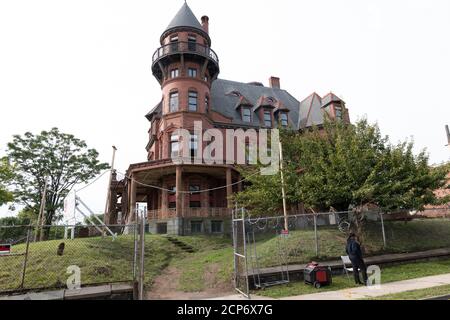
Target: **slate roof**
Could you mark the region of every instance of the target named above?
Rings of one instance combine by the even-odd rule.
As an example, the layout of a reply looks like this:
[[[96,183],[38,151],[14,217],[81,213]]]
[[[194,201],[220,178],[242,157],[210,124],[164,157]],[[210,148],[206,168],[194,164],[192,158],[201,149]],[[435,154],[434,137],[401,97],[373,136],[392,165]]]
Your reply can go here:
[[[322,98],[315,92],[300,102],[285,90],[281,89],[267,87],[254,83],[245,83],[220,79],[218,79],[213,82],[210,93],[211,103],[211,109],[227,117],[232,119],[232,124],[236,126],[249,127],[260,127],[262,124],[256,112],[259,105],[269,104],[268,98],[275,100],[270,104],[274,107],[273,112],[282,111],[289,111],[288,116],[290,127],[296,130],[302,129],[316,125],[321,125],[324,121],[324,115],[327,110],[327,106],[333,101],[343,101],[331,92]],[[252,123],[242,121],[240,110],[238,108],[240,104],[245,105],[252,106]],[[155,117],[162,117],[162,104],[160,101],[145,117],[150,121]]]
[[[260,126],[261,124],[257,115],[253,113],[251,123],[243,122],[239,111],[236,107],[241,98],[232,94],[232,92],[237,92],[254,106],[257,106],[261,97],[267,98],[271,97],[275,100],[275,104],[279,102],[287,109],[289,110],[289,120],[290,124],[293,128],[298,129],[298,121],[299,101],[289,94],[286,90],[267,87],[250,83],[245,83],[226,80],[218,79],[212,83],[211,92],[211,101],[212,109],[227,117],[232,118],[232,123],[238,125],[249,126]]]

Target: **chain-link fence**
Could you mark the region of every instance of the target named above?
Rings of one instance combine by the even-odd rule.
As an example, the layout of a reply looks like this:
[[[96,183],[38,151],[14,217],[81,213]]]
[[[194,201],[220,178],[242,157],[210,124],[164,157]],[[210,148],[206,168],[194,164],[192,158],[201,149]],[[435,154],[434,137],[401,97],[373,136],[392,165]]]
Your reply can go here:
[[[73,226],[44,226],[38,230],[33,226],[0,226],[0,292],[7,292],[37,289],[47,289],[66,288],[72,286],[82,286],[120,282],[129,282],[135,279],[137,266],[138,230],[137,225],[77,225]]]
[[[239,253],[245,242],[245,258],[239,258],[236,266],[236,278],[244,277],[244,272],[252,277],[256,287],[260,284],[258,276],[262,271],[274,275],[269,283],[261,284],[261,286],[282,283],[289,281],[289,267],[296,264],[303,265],[313,260],[318,261],[338,260],[342,256],[346,255],[345,250],[347,238],[350,232],[356,232],[362,244],[365,256],[371,256],[389,253],[399,253],[425,251],[442,248],[450,248],[450,216],[448,208],[442,208],[440,215],[436,218],[436,208],[433,208],[433,216],[427,215],[427,210],[420,212],[406,210],[388,213],[377,210],[314,213],[290,215],[287,216],[288,231],[285,230],[285,217],[250,217],[243,208],[244,216],[233,220],[236,229],[234,233],[235,253]],[[242,281],[236,283],[242,286]],[[246,269],[242,268],[245,262]]]

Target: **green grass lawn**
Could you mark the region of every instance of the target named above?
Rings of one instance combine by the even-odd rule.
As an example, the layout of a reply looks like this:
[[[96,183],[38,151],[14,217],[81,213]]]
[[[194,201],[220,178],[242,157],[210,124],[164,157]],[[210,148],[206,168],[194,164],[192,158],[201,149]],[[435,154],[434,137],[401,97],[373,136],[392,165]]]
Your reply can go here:
[[[407,223],[401,222],[385,222],[385,228],[387,247],[383,249],[383,241],[380,223],[368,223],[364,240],[365,256],[371,256],[386,253],[403,253],[450,247],[450,219],[431,219],[429,220],[415,220]],[[339,259],[341,255],[345,255],[346,234],[342,233],[335,227],[319,227],[318,233],[319,243],[319,255],[316,256],[314,236],[314,230],[299,230],[291,231],[288,239],[281,239],[275,236],[263,235],[258,237],[257,251],[259,258],[260,267],[279,266],[280,256],[280,246],[288,257],[289,264],[303,264],[312,260],[321,261]]]
[[[131,280],[133,279],[133,258],[134,236],[120,236],[114,241],[109,238],[83,238],[71,240],[64,240],[65,245],[64,256],[56,255],[57,247],[63,240],[56,240],[34,243],[30,243],[26,275],[24,288],[62,287],[66,285],[66,279],[70,276],[66,273],[68,265],[78,265],[81,270],[81,279],[82,285]],[[168,265],[173,256],[182,252],[163,237],[147,235],[145,248],[146,256],[145,264],[146,284],[151,284],[153,279]],[[19,255],[9,257],[0,257],[0,290],[10,290],[17,289],[21,281],[24,257]],[[25,245],[15,245],[12,253],[25,253]]]
[[[445,285],[429,288],[409,291],[393,294],[386,295],[372,298],[369,300],[417,300],[430,298],[448,295],[450,294],[450,285]]]
[[[450,259],[446,260],[439,260],[424,262],[419,262],[386,267],[382,267],[381,283],[385,283],[429,276],[441,274],[450,273]],[[253,294],[275,298],[277,298],[314,293],[338,290],[353,287],[355,287],[352,275],[350,275],[350,280],[345,276],[342,275],[333,277],[333,284],[330,286],[317,289],[302,282],[295,282],[285,285],[276,286],[267,288],[264,290],[253,291]]]

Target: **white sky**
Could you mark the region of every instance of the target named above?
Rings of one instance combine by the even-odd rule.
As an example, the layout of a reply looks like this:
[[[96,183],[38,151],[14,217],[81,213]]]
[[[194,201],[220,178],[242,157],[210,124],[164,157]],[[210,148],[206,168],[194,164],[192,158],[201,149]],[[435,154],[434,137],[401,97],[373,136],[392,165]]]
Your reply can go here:
[[[425,146],[430,153],[431,163],[449,161],[450,151],[446,144],[444,125],[449,124],[450,26],[450,0],[363,1],[357,0],[288,1],[236,0],[219,1],[189,0],[189,5],[198,18],[205,14],[209,16],[212,47],[219,55],[221,71],[220,78],[245,82],[260,81],[267,85],[270,75],[280,76],[282,86],[300,101],[314,91],[322,95],[332,91],[345,99],[353,121],[365,115],[372,122],[378,122],[384,134],[388,134],[393,142],[413,137],[418,151]],[[130,163],[145,161],[148,123],[144,116],[161,98],[160,87],[150,72],[151,56],[158,46],[160,35],[181,6],[184,0],[149,1],[145,0],[118,1],[108,0],[53,0],[0,0],[0,156],[13,135],[28,131],[36,132],[56,126],[62,131],[74,134],[99,151],[101,160],[110,161],[112,144],[118,147],[116,162],[118,170],[124,172]],[[106,177],[80,194],[95,211],[102,212],[106,193]],[[0,211],[0,216],[11,215],[4,206]]]

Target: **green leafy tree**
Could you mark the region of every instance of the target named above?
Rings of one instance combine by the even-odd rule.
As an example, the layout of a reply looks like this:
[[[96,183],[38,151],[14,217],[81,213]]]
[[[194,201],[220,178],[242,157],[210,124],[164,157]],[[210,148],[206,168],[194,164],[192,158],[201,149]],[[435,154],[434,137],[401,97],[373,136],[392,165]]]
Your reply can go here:
[[[334,121],[326,121],[322,129],[314,128],[301,134],[284,131],[281,135],[284,155],[287,201],[291,207],[301,203],[316,210],[328,210],[332,207],[340,211],[356,208],[355,231],[361,232],[363,224],[363,216],[358,209],[367,204],[373,204],[384,210],[411,209],[421,210],[426,204],[435,204],[442,200],[436,198],[434,191],[445,185],[447,170],[440,168],[430,168],[425,150],[414,156],[412,142],[403,142],[396,145],[389,144],[388,137],[382,136],[377,125],[371,125],[364,119],[353,125]],[[280,212],[282,206],[280,176],[264,176],[254,175],[254,169],[244,167],[241,172],[251,184],[235,197],[239,204],[247,207],[255,214]]]
[[[13,201],[13,193],[8,190],[8,186],[12,179],[13,175],[13,171],[6,158],[2,158],[1,160],[0,158],[0,206],[12,201]]]
[[[23,136],[15,135],[12,142],[8,144],[7,155],[10,162],[14,165],[15,171],[13,180],[15,200],[24,205],[37,216],[38,214],[46,178],[48,182],[48,191],[46,195],[46,204],[44,221],[45,225],[50,225],[59,219],[57,212],[63,205],[64,198],[76,184],[84,183],[96,176],[103,170],[109,168],[108,164],[99,162],[98,153],[95,149],[89,149],[84,141],[77,138],[70,134],[62,133],[56,128],[35,135],[27,131]],[[44,229],[44,235],[48,234],[48,230]]]

